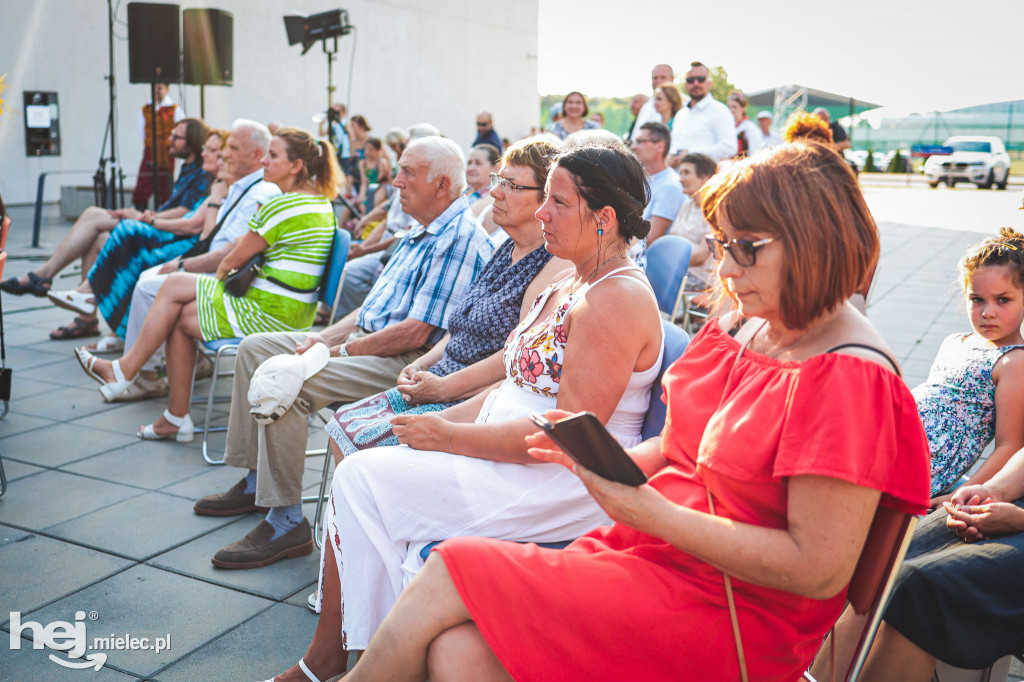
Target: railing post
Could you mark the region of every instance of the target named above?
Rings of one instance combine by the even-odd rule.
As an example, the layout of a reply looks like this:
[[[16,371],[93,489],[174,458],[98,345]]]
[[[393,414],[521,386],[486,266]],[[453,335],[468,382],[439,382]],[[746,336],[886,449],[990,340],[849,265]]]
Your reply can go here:
[[[48,172],[44,172],[40,174],[37,184],[37,191],[35,205],[35,212],[34,216],[32,241],[31,246],[38,249],[41,227],[41,214],[44,192],[45,179]]]

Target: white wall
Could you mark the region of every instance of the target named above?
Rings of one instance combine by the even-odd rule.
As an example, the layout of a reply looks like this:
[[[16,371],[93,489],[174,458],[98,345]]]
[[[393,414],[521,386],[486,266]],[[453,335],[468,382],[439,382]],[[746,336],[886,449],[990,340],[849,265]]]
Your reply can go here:
[[[236,117],[278,121],[316,131],[311,116],[326,108],[327,65],[320,44],[301,57],[301,46],[288,46],[282,18],[284,14],[310,14],[344,7],[358,33],[341,38],[334,68],[335,101],[346,101],[355,42],[350,113],[365,115],[378,136],[390,128],[428,120],[465,148],[473,141],[476,111],[483,108],[493,110],[497,132],[514,140],[538,124],[537,59],[538,0],[491,0],[484,4],[470,0],[346,0],[339,2],[316,0],[185,0],[180,7],[214,7],[234,14],[234,86],[206,88],[206,121],[224,128]],[[49,177],[45,200],[57,200],[60,184],[89,184],[102,150],[101,146],[108,110],[107,4],[101,0],[0,0],[0,26],[6,27],[0,45],[0,75],[7,73],[0,124],[0,191],[8,204],[34,202],[37,177],[42,171],[89,169],[89,175]],[[149,98],[149,85],[128,83],[127,2],[119,3],[115,48],[119,157],[127,172],[136,173],[142,149],[137,123],[139,107]],[[23,90],[57,91],[60,103],[62,156],[26,158],[22,103]],[[171,95],[191,115],[200,115],[199,87],[171,85]]]

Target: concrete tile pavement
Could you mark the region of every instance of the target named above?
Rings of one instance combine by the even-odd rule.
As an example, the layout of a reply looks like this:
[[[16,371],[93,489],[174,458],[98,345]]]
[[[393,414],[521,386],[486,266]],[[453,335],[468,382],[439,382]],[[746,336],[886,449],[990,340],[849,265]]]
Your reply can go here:
[[[295,664],[311,637],[317,619],[302,606],[317,577],[317,554],[252,571],[221,571],[209,563],[215,549],[242,536],[259,521],[255,514],[235,519],[207,519],[192,514],[194,498],[228,488],[240,472],[202,463],[198,444],[142,443],[133,436],[137,425],[154,420],[165,406],[161,400],[109,405],[102,402],[92,381],[82,373],[70,352],[78,342],[47,340],[47,331],[70,320],[71,314],[51,306],[45,299],[3,296],[8,365],[15,368],[10,414],[0,422],[0,451],[9,475],[10,488],[0,503],[0,631],[10,632],[10,612],[19,611],[24,622],[74,621],[76,611],[95,612],[96,620],[83,620],[90,639],[113,634],[155,638],[171,635],[168,651],[111,651],[102,670],[72,670],[58,666],[22,638],[20,651],[10,651],[6,634],[0,634],[0,680],[129,680],[262,679]],[[903,363],[910,386],[923,380],[944,334],[969,328],[953,291],[954,265],[964,246],[978,238],[974,233],[881,223],[883,254],[868,312]],[[41,248],[30,249],[31,207],[10,207],[15,222],[7,247],[14,260],[8,261],[5,276],[27,272],[34,264],[21,258],[47,256],[69,227],[47,206]],[[309,458],[305,483],[311,492],[317,484],[322,458]],[[223,445],[223,434],[214,434],[214,453]],[[74,286],[75,278],[58,280],[59,288]],[[312,520],[313,506],[306,505],[307,518]]]

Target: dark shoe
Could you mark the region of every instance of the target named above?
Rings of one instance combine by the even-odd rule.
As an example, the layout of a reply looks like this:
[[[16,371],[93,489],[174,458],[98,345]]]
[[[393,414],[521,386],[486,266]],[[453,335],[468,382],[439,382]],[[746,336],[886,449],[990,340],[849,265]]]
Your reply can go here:
[[[230,544],[219,550],[212,559],[213,566],[228,569],[243,569],[263,567],[286,558],[293,558],[308,555],[313,551],[312,531],[305,517],[300,524],[275,540],[271,540],[275,529],[264,519],[241,540]]]
[[[52,284],[52,278],[40,277],[33,272],[28,272],[29,284],[21,284],[18,277],[12,277],[0,283],[0,289],[10,294],[17,295],[31,294],[38,297],[42,297],[46,296],[50,289]]]
[[[90,318],[85,318],[80,316],[75,318],[70,324],[58,328],[50,332],[49,337],[53,340],[65,340],[91,337],[100,335],[98,319],[94,317]]]
[[[229,516],[245,514],[256,511],[266,513],[268,508],[255,505],[255,493],[248,494],[244,492],[246,488],[246,481],[244,477],[225,493],[216,494],[204,497],[195,503],[194,510],[196,514],[208,516]]]

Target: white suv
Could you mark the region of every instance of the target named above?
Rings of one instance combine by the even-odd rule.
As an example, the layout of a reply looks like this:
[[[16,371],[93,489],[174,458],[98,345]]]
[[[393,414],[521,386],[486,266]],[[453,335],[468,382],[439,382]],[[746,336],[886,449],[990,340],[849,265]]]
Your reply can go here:
[[[942,180],[951,188],[959,181],[971,182],[983,189],[989,189],[994,185],[1001,190],[1006,189],[1010,170],[1010,159],[1001,140],[997,137],[985,136],[954,136],[947,139],[942,145],[954,149],[951,155],[935,155],[928,158],[923,167],[930,186],[935,189]]]

